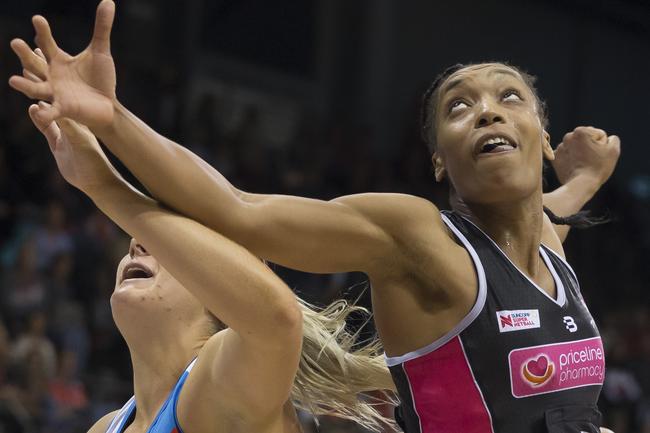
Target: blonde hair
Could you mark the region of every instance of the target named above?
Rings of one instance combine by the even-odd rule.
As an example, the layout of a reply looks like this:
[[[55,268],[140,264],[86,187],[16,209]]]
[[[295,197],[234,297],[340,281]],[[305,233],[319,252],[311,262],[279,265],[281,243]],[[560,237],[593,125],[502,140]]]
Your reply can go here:
[[[294,405],[315,415],[329,415],[351,420],[372,431],[379,432],[387,426],[395,427],[394,421],[378,412],[375,406],[386,403],[397,404],[393,392],[395,388],[384,360],[380,342],[376,337],[368,341],[358,341],[359,332],[351,333],[346,330],[346,319],[352,312],[362,312],[369,321],[370,315],[366,309],[349,303],[344,300],[337,300],[321,310],[299,299],[303,314],[303,343],[301,357],[291,395]]]
[[[375,337],[367,341],[358,341],[359,332],[351,333],[346,329],[346,319],[353,313],[362,313],[366,318],[365,324],[370,320],[371,314],[364,308],[343,300],[335,301],[324,308],[320,309],[298,298],[303,318],[303,336],[301,357],[290,397],[295,407],[307,411],[315,416],[322,415],[334,416],[352,421],[374,432],[382,432],[387,425],[397,430],[394,419],[383,416],[375,407],[384,404],[396,405],[395,387],[383,357],[383,351],[380,341]],[[213,327],[212,332],[217,332],[228,327],[206,309]]]

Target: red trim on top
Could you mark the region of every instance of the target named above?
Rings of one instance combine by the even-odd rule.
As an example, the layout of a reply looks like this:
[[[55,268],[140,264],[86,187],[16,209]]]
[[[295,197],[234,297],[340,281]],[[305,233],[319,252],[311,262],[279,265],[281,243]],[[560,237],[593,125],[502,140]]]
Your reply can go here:
[[[443,432],[456,433],[484,433],[492,431],[491,419],[465,356],[459,337],[455,337],[447,343],[429,354],[404,362],[403,367],[411,387],[412,397],[415,410],[419,416],[422,433]]]

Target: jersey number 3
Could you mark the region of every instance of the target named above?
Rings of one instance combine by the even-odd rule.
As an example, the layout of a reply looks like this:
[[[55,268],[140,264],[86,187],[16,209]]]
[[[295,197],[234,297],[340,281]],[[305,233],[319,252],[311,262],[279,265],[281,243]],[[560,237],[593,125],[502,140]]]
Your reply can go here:
[[[562,318],[567,330],[572,333],[577,331],[578,327],[574,320],[571,316],[566,316]]]

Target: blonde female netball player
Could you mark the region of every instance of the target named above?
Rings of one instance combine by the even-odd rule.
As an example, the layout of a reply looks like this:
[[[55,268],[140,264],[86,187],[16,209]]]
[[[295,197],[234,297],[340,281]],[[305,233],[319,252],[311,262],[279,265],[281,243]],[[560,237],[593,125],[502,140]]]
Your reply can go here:
[[[133,367],[134,397],[120,410],[106,415],[89,430],[93,433],[165,433],[300,432],[295,405],[317,414],[325,413],[349,419],[376,430],[387,422],[360,394],[366,391],[394,388],[390,376],[373,343],[354,351],[350,350],[355,338],[345,331],[345,318],[354,308],[338,301],[319,313],[299,303],[293,293],[266,265],[243,248],[200,224],[162,208],[154,201],[136,191],[114,171],[91,133],[68,119],[46,125],[38,120],[38,106],[32,105],[29,115],[46,137],[61,173],[67,181],[87,194],[98,207],[129,233],[136,236],[117,269],[115,290],[110,300],[114,319],[130,350]]]

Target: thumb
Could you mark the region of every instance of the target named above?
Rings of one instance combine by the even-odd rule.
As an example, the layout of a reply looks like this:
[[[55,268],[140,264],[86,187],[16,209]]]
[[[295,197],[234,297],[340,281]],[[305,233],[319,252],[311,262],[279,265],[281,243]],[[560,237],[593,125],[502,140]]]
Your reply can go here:
[[[615,135],[612,135],[607,138],[607,143],[611,146],[617,148],[620,152],[620,148],[621,142],[619,137]]]
[[[61,113],[56,103],[52,104],[47,103],[43,101],[39,101],[38,105],[38,109],[35,113],[35,115],[38,119],[39,123],[43,125],[49,125],[60,117],[61,117]]]
[[[115,14],[115,4],[113,0],[102,0],[97,8],[94,31],[90,45],[91,49],[97,52],[104,53],[110,53],[110,37]]]
[[[551,164],[554,165],[557,160],[559,155],[561,155],[566,152],[566,147],[562,141],[553,151],[555,159],[551,160]]]
[[[45,137],[52,151],[55,151],[56,144],[61,135],[61,132],[56,122],[44,120],[40,113],[42,109],[39,105],[33,104],[29,108],[28,112],[32,121],[37,128]],[[42,104],[48,105],[42,102],[40,103]]]

